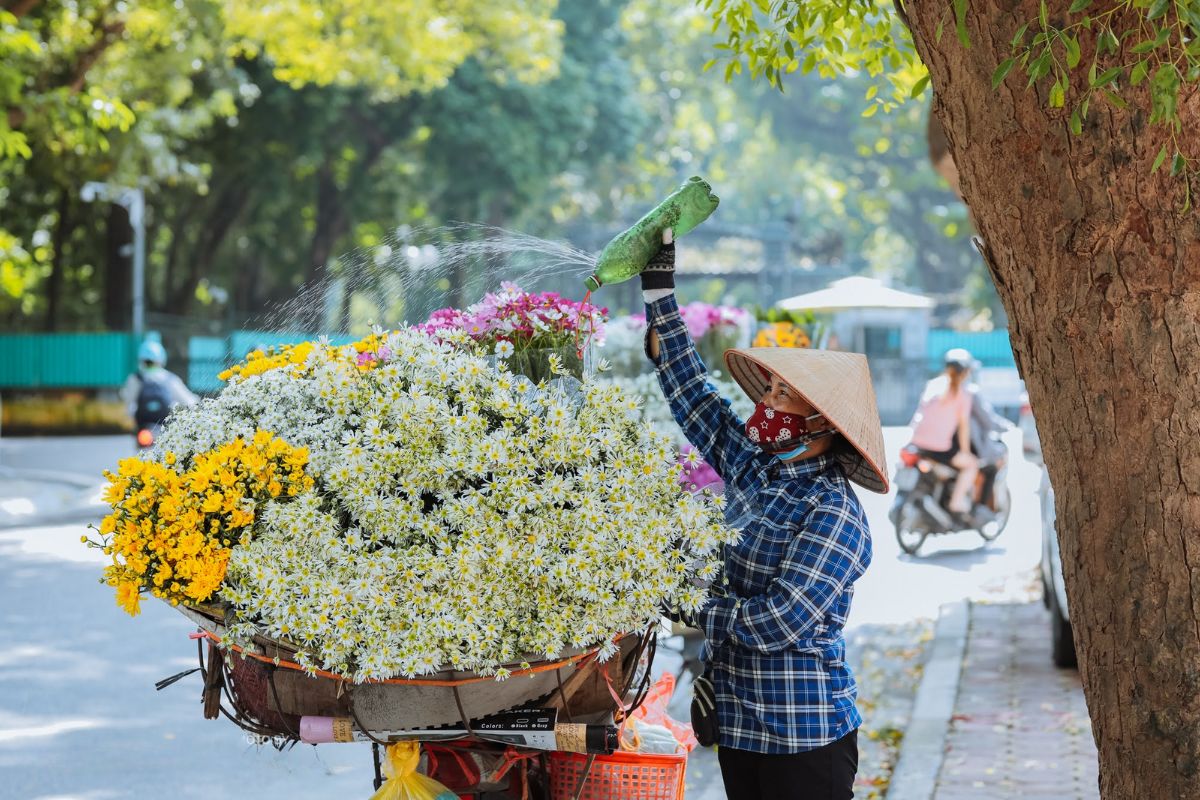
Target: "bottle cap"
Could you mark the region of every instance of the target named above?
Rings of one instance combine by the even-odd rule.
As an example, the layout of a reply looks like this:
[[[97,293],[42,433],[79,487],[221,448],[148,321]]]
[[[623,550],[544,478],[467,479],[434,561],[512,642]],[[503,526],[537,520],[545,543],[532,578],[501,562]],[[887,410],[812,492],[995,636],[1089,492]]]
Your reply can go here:
[[[596,291],[603,285],[597,275],[594,274],[589,276],[585,280],[585,286],[588,291]]]

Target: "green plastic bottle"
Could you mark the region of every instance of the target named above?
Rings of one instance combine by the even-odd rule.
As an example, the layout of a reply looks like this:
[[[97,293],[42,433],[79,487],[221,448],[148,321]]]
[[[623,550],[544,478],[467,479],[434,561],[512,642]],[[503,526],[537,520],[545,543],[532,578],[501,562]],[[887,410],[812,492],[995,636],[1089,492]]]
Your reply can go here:
[[[719,198],[713,194],[710,185],[700,177],[693,176],[630,228],[614,238],[601,252],[595,272],[584,281],[588,291],[594,291],[601,286],[625,281],[639,274],[661,246],[663,230],[671,228],[676,239],[692,230],[710,216],[719,204]]]

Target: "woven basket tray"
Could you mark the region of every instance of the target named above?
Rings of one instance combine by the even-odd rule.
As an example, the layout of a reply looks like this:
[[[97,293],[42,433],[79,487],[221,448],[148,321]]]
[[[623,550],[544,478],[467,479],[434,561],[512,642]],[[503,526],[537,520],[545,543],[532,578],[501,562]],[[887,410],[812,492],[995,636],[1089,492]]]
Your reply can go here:
[[[226,680],[237,711],[257,725],[282,735],[296,737],[301,715],[353,717],[361,729],[382,731],[434,727],[455,724],[531,704],[560,708],[573,718],[600,717],[614,712],[616,704],[609,690],[610,683],[619,695],[627,692],[647,637],[630,634],[619,640],[620,653],[602,665],[589,657],[576,662],[569,658],[588,655],[586,651],[566,651],[560,661],[529,660],[533,671],[498,681],[469,672],[448,670],[406,681],[358,684],[332,677],[312,676],[286,665],[295,662],[296,645],[261,635],[255,637],[258,654],[226,653],[224,661]],[[176,607],[215,639],[224,638],[224,608],[210,606]],[[516,674],[521,667],[517,663],[510,667]]]

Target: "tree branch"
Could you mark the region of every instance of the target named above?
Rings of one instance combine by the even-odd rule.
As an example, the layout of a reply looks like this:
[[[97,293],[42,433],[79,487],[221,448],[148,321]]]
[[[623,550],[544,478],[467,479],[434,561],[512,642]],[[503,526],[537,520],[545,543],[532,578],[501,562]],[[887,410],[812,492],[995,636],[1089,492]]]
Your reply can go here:
[[[72,77],[68,85],[73,93],[77,93],[81,90],[86,79],[87,72],[95,65],[106,50],[118,39],[125,29],[125,20],[117,20],[103,25],[100,29],[101,35],[87,50],[83,52],[71,73]]]
[[[41,0],[8,0],[4,5],[5,10],[12,14],[19,19],[29,13]]]

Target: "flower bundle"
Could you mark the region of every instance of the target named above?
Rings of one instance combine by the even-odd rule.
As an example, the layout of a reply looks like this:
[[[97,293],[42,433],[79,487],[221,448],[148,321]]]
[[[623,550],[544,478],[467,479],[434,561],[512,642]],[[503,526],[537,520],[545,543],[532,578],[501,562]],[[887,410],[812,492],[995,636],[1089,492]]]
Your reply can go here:
[[[309,453],[303,448],[295,448],[261,429],[248,439],[239,437],[208,452],[195,453],[189,469],[177,468],[175,453],[165,453],[161,462],[130,457],[121,461],[117,473],[105,472],[110,482],[103,497],[114,509],[100,524],[101,542],[93,542],[113,558],[104,575],[106,583],[117,588],[118,603],[131,615],[138,614],[140,594],[144,590],[173,604],[208,601],[222,583],[232,546],[246,543],[256,509],[269,501],[293,497],[313,487],[313,479],[304,472]]]
[[[510,282],[503,282],[499,292],[486,294],[482,300],[466,309],[445,308],[434,312],[426,322],[415,327],[441,341],[472,344],[478,352],[507,360],[510,371],[527,376],[536,383],[554,377],[548,358],[553,355],[560,359],[568,372],[578,378],[583,377],[589,344],[603,342],[607,310],[588,303],[569,300],[554,292],[529,293]]]
[[[724,523],[720,498],[684,491],[671,442],[638,420],[638,402],[612,383],[553,380],[538,385],[456,344],[412,328],[373,336],[342,348],[318,341],[259,355],[230,373],[229,383],[217,397],[175,413],[152,453],[126,471],[150,471],[161,478],[157,489],[194,508],[197,486],[188,476],[233,442],[282,441],[291,449],[279,456],[288,473],[277,495],[251,492],[219,513],[243,512],[244,525],[220,537],[230,548],[215,597],[228,604],[233,619],[224,642],[249,647],[257,632],[292,641],[305,668],[338,672],[356,681],[423,674],[447,667],[506,677],[503,665],[531,655],[555,658],[566,648],[599,646],[610,655],[616,634],[644,627],[657,617],[662,601],[695,610],[705,597],[692,581],[716,574],[720,546],[738,535]],[[108,496],[119,509],[138,506],[144,486],[116,475]],[[138,543],[146,557],[159,528],[150,518]]]
[[[602,341],[608,310],[588,303],[569,300],[554,292],[529,293],[510,282],[503,282],[499,292],[486,294],[483,299],[464,310],[445,308],[434,312],[426,322],[415,327],[438,338],[450,332],[460,331],[473,341],[484,346],[486,351],[507,357],[515,351],[531,349],[558,349],[578,342],[589,337]]]

